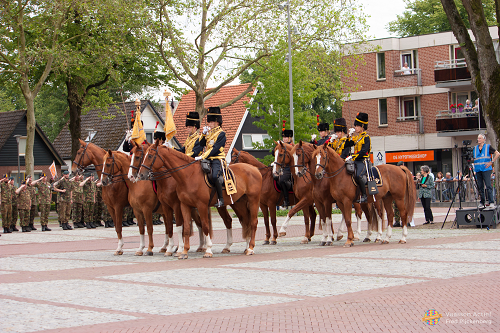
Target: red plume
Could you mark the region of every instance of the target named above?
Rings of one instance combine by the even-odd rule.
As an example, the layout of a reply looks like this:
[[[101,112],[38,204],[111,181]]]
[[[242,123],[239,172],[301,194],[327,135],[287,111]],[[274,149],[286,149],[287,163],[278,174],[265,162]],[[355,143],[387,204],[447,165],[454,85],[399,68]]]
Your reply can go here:
[[[157,129],[159,122],[159,121],[156,122],[155,131]]]

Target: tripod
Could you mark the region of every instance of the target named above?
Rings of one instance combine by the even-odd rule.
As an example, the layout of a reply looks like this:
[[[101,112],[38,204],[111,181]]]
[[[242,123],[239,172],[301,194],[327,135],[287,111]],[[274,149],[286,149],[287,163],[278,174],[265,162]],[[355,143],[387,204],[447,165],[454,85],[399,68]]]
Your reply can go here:
[[[474,189],[474,197],[476,204],[476,211],[479,213],[479,207],[477,195],[479,190],[477,184],[477,180],[475,174],[474,174],[472,165],[470,160],[467,160],[467,165],[465,166],[461,176],[459,179],[457,188],[455,189],[451,203],[443,223],[441,229],[443,229],[451,209],[455,201],[457,194],[459,198],[459,209],[462,210],[462,195],[463,195],[460,191],[462,188],[462,192],[466,188],[463,185],[463,181],[464,175],[468,175],[472,182]],[[452,224],[451,228],[458,222],[456,217]],[[479,222],[482,229],[482,221],[479,217]]]

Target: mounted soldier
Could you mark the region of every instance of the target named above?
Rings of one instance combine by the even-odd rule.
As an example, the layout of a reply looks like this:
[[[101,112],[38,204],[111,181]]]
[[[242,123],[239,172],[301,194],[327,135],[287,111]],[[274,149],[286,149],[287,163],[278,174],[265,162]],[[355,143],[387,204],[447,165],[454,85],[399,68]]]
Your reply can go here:
[[[371,148],[371,141],[370,137],[366,132],[368,125],[368,114],[359,112],[356,117],[354,123],[354,135],[351,139],[354,149],[353,159],[355,163],[356,169],[355,179],[361,192],[361,197],[358,203],[367,203],[366,187],[367,181],[367,171],[365,167],[365,163],[370,156]],[[352,132],[352,128],[348,131]]]
[[[345,160],[350,154],[350,149],[353,145],[352,141],[348,140],[346,121],[344,118],[338,118],[334,120],[334,132],[336,133],[331,136],[329,145],[341,156],[341,158]],[[352,128],[349,133],[349,137],[352,134],[353,130]]]
[[[320,123],[319,120],[319,115],[317,115],[317,128],[319,132],[320,136],[320,140],[316,140],[316,134],[311,135],[312,141],[311,139],[310,143],[315,144],[319,146],[330,140],[330,138],[328,134],[329,130],[329,124],[327,123]]]
[[[284,198],[283,206],[286,207],[290,206],[289,199],[289,191],[293,190],[291,171],[289,166],[283,165],[282,168],[282,173],[278,180],[281,190],[283,194]],[[293,145],[293,130],[287,130],[283,128],[282,133],[283,138],[283,142]],[[273,153],[274,155],[274,150]]]
[[[200,130],[199,132],[200,125],[199,112],[189,112],[186,117],[185,125],[188,130],[188,136],[186,139],[183,147],[179,149],[175,148],[176,150],[185,154],[191,157],[197,157],[203,151],[203,147],[200,146]]]
[[[225,159],[225,154],[224,149],[226,141],[226,133],[221,129],[222,121],[222,117],[220,107],[209,107],[207,115],[207,125],[203,129],[201,137],[199,142],[201,147],[206,147],[206,151],[200,156],[195,157],[196,160],[206,159],[210,160],[212,172],[212,181],[216,188],[218,200],[214,207],[223,207],[224,204],[222,188],[224,181],[222,166],[222,163]]]

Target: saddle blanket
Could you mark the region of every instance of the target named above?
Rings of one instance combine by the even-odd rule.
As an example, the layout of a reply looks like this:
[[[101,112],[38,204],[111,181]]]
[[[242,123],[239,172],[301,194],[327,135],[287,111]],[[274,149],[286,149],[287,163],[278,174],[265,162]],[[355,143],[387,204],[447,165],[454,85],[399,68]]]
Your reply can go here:
[[[226,169],[226,174],[229,180],[232,180],[233,183],[236,189],[236,180],[233,172],[229,167],[227,168]],[[209,178],[208,174],[204,173],[204,177],[206,185],[210,188],[213,188],[214,186],[212,182],[211,181],[211,177]],[[226,191],[226,187],[224,185],[223,187],[223,191]]]
[[[378,167],[374,166],[371,168],[371,172],[370,177],[373,177],[372,180],[376,181],[377,187],[383,186],[383,180],[379,170]],[[351,179],[355,186],[358,186],[355,180],[354,175],[352,175]],[[368,187],[368,184],[365,186]]]

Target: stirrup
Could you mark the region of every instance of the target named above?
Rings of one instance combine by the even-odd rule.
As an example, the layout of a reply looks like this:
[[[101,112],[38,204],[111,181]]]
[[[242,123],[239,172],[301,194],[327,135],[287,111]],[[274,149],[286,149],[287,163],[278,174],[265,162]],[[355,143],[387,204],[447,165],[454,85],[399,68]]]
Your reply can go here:
[[[224,204],[224,203],[223,199],[218,199],[217,203],[214,205],[214,206],[218,208],[226,206]]]

